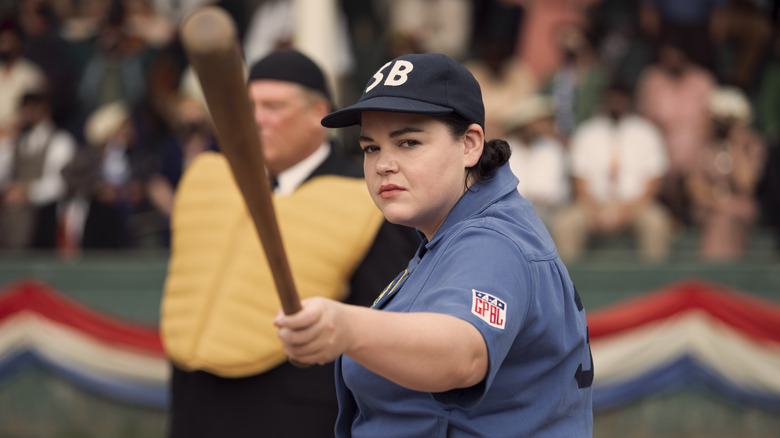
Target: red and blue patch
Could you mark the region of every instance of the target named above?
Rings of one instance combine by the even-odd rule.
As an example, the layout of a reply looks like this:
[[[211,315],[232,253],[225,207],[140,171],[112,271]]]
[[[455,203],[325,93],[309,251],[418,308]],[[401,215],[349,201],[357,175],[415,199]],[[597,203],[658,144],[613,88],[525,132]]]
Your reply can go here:
[[[473,294],[472,307],[472,313],[489,324],[490,326],[501,329],[505,328],[507,306],[505,302],[490,294],[472,289]]]

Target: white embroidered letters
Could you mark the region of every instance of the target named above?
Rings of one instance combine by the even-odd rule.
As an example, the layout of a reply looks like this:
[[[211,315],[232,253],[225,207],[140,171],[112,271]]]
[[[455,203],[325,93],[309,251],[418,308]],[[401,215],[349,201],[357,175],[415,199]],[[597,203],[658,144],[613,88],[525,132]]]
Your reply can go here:
[[[380,83],[384,77],[384,76],[381,72],[390,65],[391,62],[388,62],[377,71],[372,77],[376,80],[368,86],[365,91],[367,93]]]
[[[384,84],[388,86],[398,86],[402,85],[406,82],[408,78],[408,74],[413,70],[413,64],[410,62],[402,60],[398,60],[393,66]]]
[[[409,73],[413,70],[414,66],[411,62],[403,60],[397,60],[391,69],[383,85],[388,86],[400,86],[407,82]],[[370,91],[382,82],[384,78],[382,71],[386,69],[390,64],[390,62],[388,62],[373,75],[374,80],[365,90],[366,93]]]

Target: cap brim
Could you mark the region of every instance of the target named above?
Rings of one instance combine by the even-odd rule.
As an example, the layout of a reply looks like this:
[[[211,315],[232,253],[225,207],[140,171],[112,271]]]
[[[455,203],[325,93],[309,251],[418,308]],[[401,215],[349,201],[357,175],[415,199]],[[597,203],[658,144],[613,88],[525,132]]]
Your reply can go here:
[[[397,97],[389,97],[385,96],[367,99],[348,107],[334,112],[324,117],[321,122],[322,125],[329,128],[338,128],[351,126],[360,124],[361,120],[361,113],[364,111],[379,111],[394,112],[416,114],[441,115],[452,113],[453,109],[446,107],[412,99]]]

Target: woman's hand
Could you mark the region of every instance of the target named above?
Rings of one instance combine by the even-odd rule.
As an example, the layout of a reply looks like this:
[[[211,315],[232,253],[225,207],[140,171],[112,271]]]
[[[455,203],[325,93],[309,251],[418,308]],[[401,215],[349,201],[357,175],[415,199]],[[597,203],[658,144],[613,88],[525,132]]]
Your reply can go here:
[[[280,310],[273,323],[279,328],[277,335],[283,343],[284,350],[290,359],[309,364],[323,364],[333,361],[346,350],[349,340],[349,330],[345,328],[344,310],[348,305],[330,299],[319,297],[312,297],[301,302],[302,310],[292,315],[286,315]]]

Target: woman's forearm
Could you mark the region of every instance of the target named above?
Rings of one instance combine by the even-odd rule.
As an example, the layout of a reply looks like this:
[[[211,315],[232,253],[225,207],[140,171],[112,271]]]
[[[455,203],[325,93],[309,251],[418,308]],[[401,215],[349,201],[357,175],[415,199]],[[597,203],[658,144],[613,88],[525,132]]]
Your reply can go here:
[[[437,392],[475,385],[485,378],[488,364],[485,342],[478,330],[468,322],[449,315],[430,313],[405,313],[385,312],[356,307],[349,311],[350,324],[354,326],[355,339],[344,353],[362,365],[376,373],[405,387],[420,391]]]

